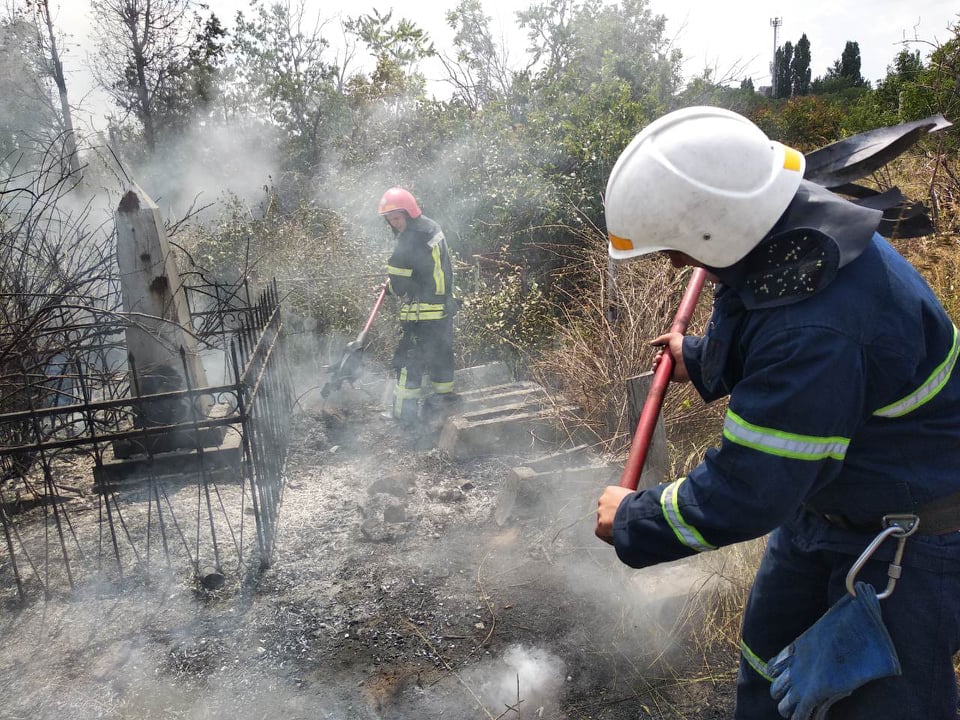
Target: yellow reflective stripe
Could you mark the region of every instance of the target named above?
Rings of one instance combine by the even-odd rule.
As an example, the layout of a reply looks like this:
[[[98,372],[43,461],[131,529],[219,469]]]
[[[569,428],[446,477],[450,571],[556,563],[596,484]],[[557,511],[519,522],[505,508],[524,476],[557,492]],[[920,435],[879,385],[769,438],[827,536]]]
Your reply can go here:
[[[960,343],[958,343],[958,329],[954,325],[953,332],[953,344],[945,360],[937,366],[928,378],[920,387],[901,399],[877,410],[872,413],[876,416],[891,418],[903,416],[915,410],[936,396],[950,378],[955,367],[960,353]]]
[[[433,303],[411,303],[400,306],[400,317],[401,321],[408,320],[432,320],[443,319],[445,316],[445,305]]]
[[[388,274],[396,275],[403,277],[411,277],[413,273],[412,269],[405,268],[401,268],[393,266],[388,265],[387,268]]]
[[[407,388],[406,384],[408,377],[407,369],[405,367],[400,370],[394,391],[393,406],[393,417],[400,418],[402,414],[404,403],[412,401],[417,402],[422,395],[422,388]]]
[[[445,279],[442,266],[441,257],[441,246],[438,244],[432,247],[432,253],[434,264],[434,269],[433,273],[436,290],[436,295],[445,295]]]
[[[704,539],[697,529],[687,523],[684,519],[679,509],[678,492],[680,486],[686,478],[682,478],[668,485],[661,494],[660,502],[663,514],[668,523],[681,543],[698,552],[703,552],[717,549]]]
[[[745,642],[741,639],[740,644],[741,653],[748,665],[752,668],[762,677],[771,683],[773,679],[769,671],[768,663],[762,660],[747,646]]]
[[[395,392],[396,397],[402,401],[404,400],[419,399],[422,395],[422,388],[407,388],[400,382],[398,382]]]
[[[794,459],[813,461],[829,458],[843,460],[850,442],[848,438],[840,437],[819,437],[790,433],[749,423],[728,408],[723,429],[723,436],[734,443],[776,456]]]
[[[416,321],[439,320],[444,319],[445,315],[442,311],[420,312],[413,311],[408,313],[401,312],[400,319],[402,321]]]
[[[436,394],[448,394],[453,392],[454,386],[454,381],[448,382],[433,382],[432,385],[434,390]]]
[[[612,247],[617,250],[624,251],[629,251],[634,249],[632,241],[609,233],[609,240]]]

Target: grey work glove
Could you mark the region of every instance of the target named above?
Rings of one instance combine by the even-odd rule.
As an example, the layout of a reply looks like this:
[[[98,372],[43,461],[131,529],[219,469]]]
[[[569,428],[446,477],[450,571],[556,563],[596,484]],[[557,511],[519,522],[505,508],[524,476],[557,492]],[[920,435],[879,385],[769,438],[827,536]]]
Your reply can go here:
[[[901,674],[899,659],[888,632],[882,621],[878,599],[873,586],[860,582],[855,584],[856,597],[848,593],[804,633],[776,656],[767,666],[773,679],[770,691],[772,698],[779,701],[778,710],[781,716],[793,720],[822,720],[831,706],[868,682],[877,679]]]

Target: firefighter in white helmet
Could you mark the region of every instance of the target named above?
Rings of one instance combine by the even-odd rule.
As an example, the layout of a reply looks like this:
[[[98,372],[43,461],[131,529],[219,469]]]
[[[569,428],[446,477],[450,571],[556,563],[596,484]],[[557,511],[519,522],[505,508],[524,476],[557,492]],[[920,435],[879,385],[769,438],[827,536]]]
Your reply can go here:
[[[608,486],[599,500],[596,535],[614,545],[620,559],[633,567],[650,566],[767,535],[767,546],[744,613],[735,719],[818,718],[927,720],[957,717],[957,687],[952,660],[960,645],[960,378],[955,368],[960,349],[956,327],[923,279],[876,231],[882,213],[861,207],[803,179],[803,155],[769,138],[746,118],[720,108],[696,107],[670,113],[645,128],[622,153],[610,175],[604,200],[611,257],[622,261],[659,250],[676,264],[704,267],[715,282],[713,314],[704,337],[667,334],[655,339],[674,360],[673,380],[692,382],[706,402],[729,397],[721,441],[686,477],[638,492]]]

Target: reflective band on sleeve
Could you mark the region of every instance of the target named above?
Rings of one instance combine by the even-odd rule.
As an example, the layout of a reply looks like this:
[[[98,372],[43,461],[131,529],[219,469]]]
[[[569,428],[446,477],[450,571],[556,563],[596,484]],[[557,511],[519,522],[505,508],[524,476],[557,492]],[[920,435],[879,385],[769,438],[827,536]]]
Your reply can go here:
[[[772,677],[769,671],[768,663],[760,659],[746,644],[742,639],[740,643],[741,654],[748,664],[762,677],[768,681],[772,682]]]
[[[814,461],[829,458],[843,461],[850,442],[848,438],[840,437],[820,437],[795,434],[750,424],[728,408],[724,424],[723,436],[731,442],[769,454],[793,459]]]
[[[387,270],[388,274],[396,275],[403,277],[411,277],[414,270],[406,268],[401,268],[393,266],[388,265]]]
[[[439,244],[432,247],[432,254],[434,265],[433,273],[436,291],[435,292],[436,295],[445,295],[445,279],[442,266],[441,257],[441,247]]]
[[[953,332],[953,344],[947,358],[940,364],[920,387],[905,397],[891,404],[876,410],[873,414],[877,416],[890,418],[902,416],[918,408],[936,396],[951,376],[960,353],[960,344],[958,344],[958,329],[954,325]]]
[[[694,527],[686,523],[679,509],[678,494],[679,487],[686,480],[683,478],[670,484],[663,490],[660,500],[663,515],[679,540],[686,546],[698,552],[703,552],[716,549],[715,546],[710,545]]]

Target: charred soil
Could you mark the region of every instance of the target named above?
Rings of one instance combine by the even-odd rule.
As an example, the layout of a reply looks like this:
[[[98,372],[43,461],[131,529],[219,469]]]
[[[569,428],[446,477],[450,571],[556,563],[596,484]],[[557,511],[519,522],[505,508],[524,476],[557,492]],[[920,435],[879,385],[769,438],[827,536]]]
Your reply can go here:
[[[602,483],[553,489],[540,505],[502,525],[493,519],[502,480],[523,456],[487,457],[454,461],[431,446],[436,437],[412,437],[381,416],[379,403],[370,398],[338,409],[299,409],[295,417],[274,563],[254,577],[231,579],[218,591],[200,590],[174,572],[167,582],[89,587],[3,612],[0,663],[3,718],[377,718],[596,718],[718,718],[731,716],[734,658],[724,650],[707,662],[687,632],[700,613],[691,597],[715,593],[703,571],[681,563],[643,571],[629,571],[592,533],[596,498]],[[0,567],[0,582],[10,576]]]

